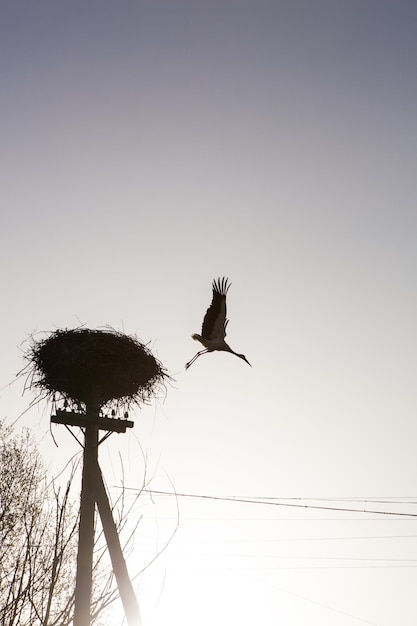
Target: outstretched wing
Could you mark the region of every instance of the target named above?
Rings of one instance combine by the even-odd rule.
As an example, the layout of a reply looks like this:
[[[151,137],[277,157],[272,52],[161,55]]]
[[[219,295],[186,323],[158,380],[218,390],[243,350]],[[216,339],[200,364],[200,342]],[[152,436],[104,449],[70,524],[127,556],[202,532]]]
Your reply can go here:
[[[205,315],[202,327],[202,336],[207,339],[223,339],[226,335],[226,328],[228,321],[226,318],[226,296],[230,285],[227,278],[223,277],[222,279],[214,280],[212,285],[213,293],[212,302]]]

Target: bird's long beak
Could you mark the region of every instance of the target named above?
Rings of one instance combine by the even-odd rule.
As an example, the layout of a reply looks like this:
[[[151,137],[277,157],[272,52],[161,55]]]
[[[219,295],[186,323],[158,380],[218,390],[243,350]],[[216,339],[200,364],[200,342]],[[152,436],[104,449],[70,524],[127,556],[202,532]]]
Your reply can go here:
[[[252,366],[249,361],[248,361],[244,355],[241,355],[241,357],[246,363],[252,367]]]

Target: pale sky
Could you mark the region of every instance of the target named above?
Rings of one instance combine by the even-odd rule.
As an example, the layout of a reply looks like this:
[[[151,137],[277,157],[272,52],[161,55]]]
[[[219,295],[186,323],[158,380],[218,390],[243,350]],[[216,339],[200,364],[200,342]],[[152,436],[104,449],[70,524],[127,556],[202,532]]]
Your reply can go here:
[[[417,514],[416,412],[417,406],[416,188],[417,8],[415,1],[140,0],[2,1],[0,9],[0,73],[2,85],[0,167],[3,226],[0,245],[3,296],[2,357],[0,365],[1,417],[11,424],[33,399],[19,380],[8,387],[23,366],[21,342],[34,331],[108,325],[144,340],[176,380],[163,398],[134,414],[135,428],[124,436],[113,435],[99,450],[107,484],[120,485],[122,456],[125,483],[134,490],[142,484],[143,472],[139,442],[146,456],[152,489],[199,495],[277,498],[281,502]],[[414,626],[417,622],[417,534],[415,517],[394,516],[180,498],[180,528],[166,552],[143,574],[138,592],[145,626],[231,626],[352,626],[358,624]],[[225,275],[233,282],[228,295],[228,342],[251,362],[252,368],[229,354],[205,354],[186,372],[183,366],[200,347],[192,339],[211,300],[211,281]],[[144,514],[140,536],[128,566],[134,573],[175,528],[175,502],[170,497],[154,496],[154,506],[146,497],[136,514]],[[49,434],[50,407],[42,404],[22,416],[15,427],[29,425],[54,473],[78,448],[64,427],[53,427],[58,449]]]

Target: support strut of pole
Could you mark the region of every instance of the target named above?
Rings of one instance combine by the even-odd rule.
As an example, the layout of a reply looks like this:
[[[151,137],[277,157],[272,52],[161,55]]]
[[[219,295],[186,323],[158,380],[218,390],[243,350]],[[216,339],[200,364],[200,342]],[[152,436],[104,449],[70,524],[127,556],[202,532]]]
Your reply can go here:
[[[122,551],[116,527],[105,488],[101,471],[97,462],[95,476],[96,480],[95,489],[95,494],[99,512],[112,564],[128,626],[142,626],[141,618],[138,603],[128,573],[124,557]]]

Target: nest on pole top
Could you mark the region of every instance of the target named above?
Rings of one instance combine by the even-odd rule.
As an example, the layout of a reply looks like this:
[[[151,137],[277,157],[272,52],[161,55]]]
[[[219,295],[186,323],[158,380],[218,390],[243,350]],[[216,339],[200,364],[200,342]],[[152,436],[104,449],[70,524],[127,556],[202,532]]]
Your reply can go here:
[[[116,408],[127,408],[148,402],[169,377],[161,363],[155,358],[147,347],[134,337],[110,329],[100,330],[91,330],[84,328],[78,328],[71,330],[58,330],[52,333],[45,339],[38,341],[33,341],[25,357],[28,363],[21,373],[27,375],[26,387],[38,390],[38,399],[64,399],[70,407],[83,408],[93,405],[97,408],[109,407]]]

